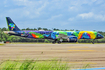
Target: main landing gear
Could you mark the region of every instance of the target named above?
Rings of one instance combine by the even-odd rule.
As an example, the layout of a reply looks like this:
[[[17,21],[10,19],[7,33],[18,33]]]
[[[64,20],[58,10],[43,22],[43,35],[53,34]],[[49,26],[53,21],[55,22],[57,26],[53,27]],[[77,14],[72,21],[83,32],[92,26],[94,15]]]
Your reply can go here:
[[[56,38],[52,43],[55,44],[57,40]]]
[[[61,41],[56,42],[59,44],[61,44]]]
[[[61,44],[61,41],[57,41],[57,38],[56,40],[55,40],[51,43],[55,44],[57,42],[59,44]]]

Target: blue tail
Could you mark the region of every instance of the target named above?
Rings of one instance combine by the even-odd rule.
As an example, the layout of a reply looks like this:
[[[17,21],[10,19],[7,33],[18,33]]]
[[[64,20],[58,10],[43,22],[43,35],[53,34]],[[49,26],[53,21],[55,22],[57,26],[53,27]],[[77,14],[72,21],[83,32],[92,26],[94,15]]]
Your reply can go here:
[[[6,17],[8,28],[9,31],[20,31],[20,30],[16,25],[11,19],[10,17]]]

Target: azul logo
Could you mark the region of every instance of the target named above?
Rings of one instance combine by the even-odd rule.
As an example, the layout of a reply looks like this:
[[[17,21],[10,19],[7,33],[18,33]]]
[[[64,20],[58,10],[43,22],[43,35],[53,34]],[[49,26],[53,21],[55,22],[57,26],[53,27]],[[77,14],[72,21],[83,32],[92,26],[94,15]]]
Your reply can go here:
[[[15,24],[11,23],[10,22],[9,26],[9,28],[10,26],[12,31],[15,27]]]

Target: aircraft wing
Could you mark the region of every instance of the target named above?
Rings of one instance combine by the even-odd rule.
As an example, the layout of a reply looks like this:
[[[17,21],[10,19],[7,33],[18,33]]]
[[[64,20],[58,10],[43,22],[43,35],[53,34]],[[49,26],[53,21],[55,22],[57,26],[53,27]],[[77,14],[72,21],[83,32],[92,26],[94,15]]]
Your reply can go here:
[[[61,43],[63,40],[63,39],[67,39],[65,40],[70,41],[71,37],[72,39],[76,38],[77,37],[72,35],[70,36],[63,34],[59,34],[57,38],[55,39],[60,39]],[[73,38],[73,37],[74,37],[75,38]]]
[[[68,39],[68,36],[64,34],[59,34],[57,38],[58,39]]]

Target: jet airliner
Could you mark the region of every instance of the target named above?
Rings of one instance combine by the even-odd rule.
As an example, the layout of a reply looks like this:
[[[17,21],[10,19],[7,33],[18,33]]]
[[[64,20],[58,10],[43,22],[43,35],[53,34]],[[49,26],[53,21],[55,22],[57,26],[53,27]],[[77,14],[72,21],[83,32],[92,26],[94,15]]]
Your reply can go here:
[[[93,39],[93,42],[92,42],[94,45],[94,40],[96,39],[100,39],[104,38],[102,35],[94,31],[45,31],[41,30],[33,31],[23,31],[18,28],[16,24],[12,21],[10,17],[6,17],[6,19],[8,27],[8,31],[3,32],[11,35],[13,35],[27,38],[38,39],[51,39],[54,41],[51,43],[55,44],[56,42],[60,44],[60,43],[65,42],[77,42],[79,38],[80,39]]]

